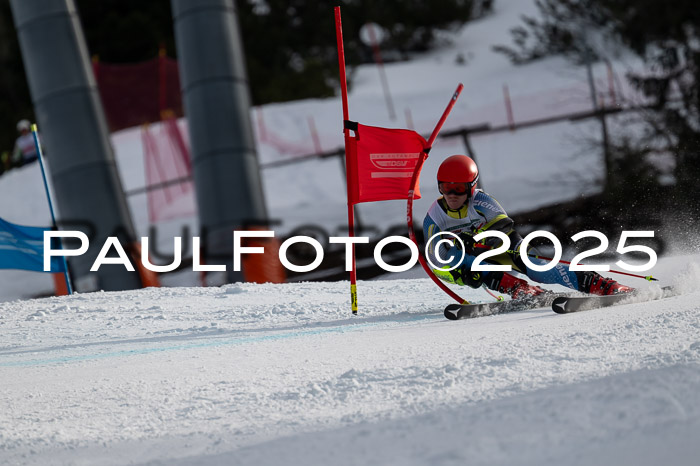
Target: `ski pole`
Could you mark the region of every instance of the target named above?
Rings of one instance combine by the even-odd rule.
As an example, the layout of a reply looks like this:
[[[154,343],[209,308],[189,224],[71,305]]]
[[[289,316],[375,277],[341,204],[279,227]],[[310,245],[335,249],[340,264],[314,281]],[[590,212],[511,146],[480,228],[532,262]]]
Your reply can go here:
[[[609,272],[633,277],[646,279],[648,281],[658,281],[658,279],[650,275],[646,276],[621,271],[610,269]],[[530,254],[528,252],[527,256],[535,258],[545,260],[552,260],[554,259],[542,256]],[[559,263],[570,265],[571,262],[560,260]],[[515,251],[507,251],[511,252],[515,253]]]
[[[504,299],[502,295],[498,295],[492,292],[486,285],[487,284],[482,284],[482,288],[492,297],[498,301],[504,301]]]
[[[646,276],[615,270],[612,269],[608,272],[624,275],[630,276],[636,278],[642,278],[648,281],[658,281],[658,279],[650,275]],[[528,253],[527,256],[534,258],[551,261],[553,258],[532,254]],[[475,246],[481,249],[491,250],[495,248],[475,242]],[[570,265],[572,262],[561,260],[557,262],[564,264]],[[506,253],[519,254],[519,251],[507,250]]]
[[[39,139],[37,125],[32,123],[31,130],[33,137],[37,157],[39,162],[47,198],[52,221],[52,226],[54,230],[58,230],[58,226],[56,221],[51,194],[48,183],[46,174],[41,146]],[[62,255],[63,272],[66,284],[68,294],[72,296],[73,292],[72,282],[66,258]],[[59,243],[61,246],[61,250],[63,247],[62,243],[59,239]]]

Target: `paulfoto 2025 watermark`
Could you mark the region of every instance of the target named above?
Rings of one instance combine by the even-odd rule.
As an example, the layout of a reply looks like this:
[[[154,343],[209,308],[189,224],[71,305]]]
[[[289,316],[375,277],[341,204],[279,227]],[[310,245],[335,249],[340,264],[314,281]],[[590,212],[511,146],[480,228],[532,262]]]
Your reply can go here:
[[[548,231],[538,230],[527,235],[520,244],[517,252],[527,267],[537,271],[546,271],[560,263],[563,252],[561,243],[555,235]],[[288,238],[281,243],[278,254],[279,260],[286,269],[298,273],[311,272],[320,266],[324,259],[324,250],[319,241],[312,237],[300,235]],[[418,246],[409,238],[402,236],[387,236],[375,245],[373,254],[376,265],[388,272],[403,272],[415,267],[419,257]],[[51,271],[51,257],[72,257],[84,255],[89,249],[89,240],[86,234],[80,231],[44,231],[43,261],[44,271]],[[456,233],[443,231],[432,236],[425,243],[425,254],[432,268],[438,269],[450,264],[456,264],[444,270],[451,270],[459,266],[466,253],[463,241]],[[648,246],[627,244],[631,238],[654,238],[654,231],[622,231],[616,250],[620,254],[637,252],[648,256],[648,261],[640,265],[630,264],[622,260],[616,262],[617,266],[631,272],[649,271],[657,262],[657,253]],[[510,239],[506,234],[498,231],[486,231],[473,236],[474,241],[478,242],[490,237],[498,238],[501,242],[500,246],[486,249],[475,257],[471,271],[511,271],[512,267],[508,265],[482,263],[489,258],[506,253],[512,253]],[[590,237],[600,240],[600,245],[577,255],[571,260],[570,269],[574,271],[588,271],[605,272],[611,269],[606,264],[584,265],[580,263],[583,259],[604,253],[610,245],[608,237],[599,231],[587,230],[571,237],[574,242]],[[122,265],[129,271],[135,270],[124,248],[117,237],[111,236],[106,240],[89,271],[98,271],[102,265]],[[275,238],[275,232],[270,230],[246,231],[233,230],[233,271],[241,271],[242,254],[264,254],[264,246],[245,246],[242,241],[247,238]],[[149,261],[149,237],[141,237],[141,262],[144,268],[161,273],[174,271],[180,267],[182,260],[181,246],[182,238],[178,236],[173,238],[174,246],[174,256],[172,262],[166,265],[156,265]],[[547,238],[554,246],[554,255],[543,264],[534,263],[527,252],[531,241],[539,237]],[[311,244],[317,255],[309,265],[298,265],[291,263],[287,256],[288,249],[296,243]],[[390,265],[382,257],[383,248],[392,243],[399,243],[408,247],[411,254],[409,260],[404,265]],[[329,244],[345,244],[345,271],[352,270],[352,244],[369,244],[369,237],[334,236],[329,238]],[[192,266],[194,272],[209,272],[226,271],[226,264],[202,264],[200,254],[200,238],[196,236],[192,238],[193,257]],[[441,265],[432,263],[428,251],[432,248],[438,251],[443,244],[450,247],[457,244],[462,256],[459,261],[454,262],[454,256],[445,258],[434,256]],[[54,248],[57,238],[68,238],[80,241],[80,246],[74,249]],[[107,257],[111,250],[116,251],[116,256]]]

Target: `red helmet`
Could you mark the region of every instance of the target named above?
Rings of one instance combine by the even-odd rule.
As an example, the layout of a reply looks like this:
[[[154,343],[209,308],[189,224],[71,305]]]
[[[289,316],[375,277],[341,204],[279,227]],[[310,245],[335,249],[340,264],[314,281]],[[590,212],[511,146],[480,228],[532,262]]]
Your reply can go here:
[[[469,157],[465,155],[452,155],[443,161],[438,170],[437,177],[438,185],[442,194],[446,194],[440,186],[442,183],[466,183],[466,188],[465,192],[469,191],[471,198],[474,194],[479,175],[476,163]]]

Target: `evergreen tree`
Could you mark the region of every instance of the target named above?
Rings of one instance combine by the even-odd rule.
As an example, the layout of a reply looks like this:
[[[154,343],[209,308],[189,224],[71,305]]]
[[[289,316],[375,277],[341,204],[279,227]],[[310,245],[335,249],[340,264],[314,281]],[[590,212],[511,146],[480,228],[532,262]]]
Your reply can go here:
[[[675,173],[677,192],[681,199],[691,199],[696,205],[700,195],[697,179],[700,175],[700,90],[700,11],[695,0],[678,0],[671,3],[663,0],[536,0],[541,18],[524,18],[524,25],[511,31],[515,47],[499,46],[494,48],[509,56],[514,63],[522,63],[550,55],[563,54],[579,64],[589,59],[609,58],[612,43],[621,43],[640,57],[646,64],[646,70],[627,73],[627,78],[646,97],[649,108],[644,109],[645,132],[634,140],[625,135],[625,148],[616,147],[616,152],[626,154],[627,162],[634,159],[641,160],[650,147],[673,154],[676,162]],[[627,180],[623,185],[634,186]]]
[[[16,33],[13,23],[9,2],[0,2],[0,147],[0,152],[11,151],[18,136],[16,125],[19,120],[24,118],[34,121],[34,115],[28,87],[26,81]]]
[[[338,86],[338,67],[333,9],[328,3],[305,0],[239,0],[238,4],[242,34],[247,57],[248,72],[252,85],[253,102],[257,104],[306,98],[333,96]],[[469,20],[474,9],[474,0],[436,0],[429,2],[418,0],[389,1],[383,0],[345,0],[338,3],[341,7],[346,60],[349,66],[372,61],[372,50],[359,40],[359,31],[363,24],[370,22],[378,23],[388,34],[382,45],[382,51],[391,59],[406,59],[409,53],[425,51],[438,44],[436,31],[462,25]],[[491,3],[480,0],[479,5]]]

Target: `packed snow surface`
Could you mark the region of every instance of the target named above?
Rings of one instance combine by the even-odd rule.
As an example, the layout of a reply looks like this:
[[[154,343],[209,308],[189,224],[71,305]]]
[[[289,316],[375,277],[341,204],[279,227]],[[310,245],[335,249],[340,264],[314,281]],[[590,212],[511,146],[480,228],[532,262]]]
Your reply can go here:
[[[663,256],[651,273],[662,280],[654,285],[626,278],[622,283],[648,288],[643,297],[658,296],[658,285],[675,285],[674,296],[663,300],[631,302],[617,307],[561,316],[543,308],[458,322],[446,321],[441,310],[451,301],[419,270],[358,283],[360,314],[350,315],[349,283],[237,284],[214,288],[176,287],[113,293],[84,293],[62,298],[26,299],[53,290],[51,275],[10,270],[0,272],[0,464],[307,465],[697,465],[700,452],[700,257],[683,245],[670,244],[674,256]],[[508,86],[517,122],[591,109],[585,70],[556,57],[516,68],[490,47],[511,42],[507,31],[535,12],[533,0],[495,1],[495,13],[456,32],[451,44],[407,62],[385,65],[398,118],[388,118],[375,65],[354,66],[349,101],[351,119],[370,125],[411,128],[429,134],[459,81],[466,87],[446,124],[445,131],[469,124],[505,125],[504,85]],[[340,97],[269,105],[252,110],[269,215],[281,221],[278,236],[300,225],[320,225],[334,236],[345,222],[345,189],[342,168],[337,159],[313,159],[287,166],[264,166],[314,152],[308,122],[313,119],[323,151],[342,146]],[[602,174],[597,121],[566,121],[551,125],[471,137],[484,188],[512,214],[599,191]],[[10,171],[0,179],[0,217],[19,224],[49,226],[50,218],[37,163]],[[140,128],[112,134],[118,168],[126,191],[145,185]],[[423,197],[414,207],[419,221],[436,195],[435,172],[445,156],[466,151],[459,138],[438,139],[421,176]],[[377,227],[380,235],[393,225],[405,225],[405,201],[358,205],[363,224]],[[166,252],[184,224],[197,231],[196,217],[159,223],[157,240]],[[127,199],[138,235],[146,235],[149,225],[146,195],[133,195]],[[598,63],[593,70],[600,92],[609,88],[606,68]],[[491,300],[483,291],[459,289],[464,298],[477,301]],[[610,56],[618,74],[630,68],[622,56]],[[195,274],[176,283],[164,275],[165,285],[197,283]],[[182,199],[189,209],[194,199]]]
[[[349,283],[235,284],[213,288],[160,288],[0,303],[0,464],[243,464],[258,465],[295,464],[419,465],[450,464],[697,464],[700,448],[700,256],[683,256],[661,260],[654,271],[677,289],[674,297],[561,316],[546,308],[456,322],[445,320],[441,310],[450,300],[427,278],[359,282],[359,315],[349,313]],[[468,300],[489,300],[482,290],[461,290]],[[648,285],[647,296],[653,296],[656,285]]]

